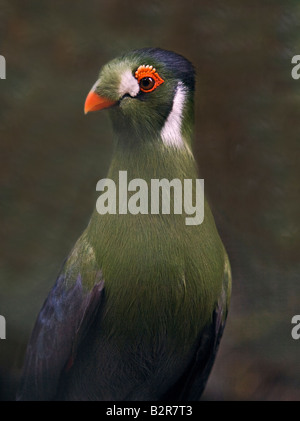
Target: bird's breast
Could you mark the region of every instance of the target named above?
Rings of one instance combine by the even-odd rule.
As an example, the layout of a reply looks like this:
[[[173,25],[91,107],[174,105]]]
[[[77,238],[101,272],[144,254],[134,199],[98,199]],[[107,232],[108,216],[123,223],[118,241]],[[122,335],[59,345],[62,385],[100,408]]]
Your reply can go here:
[[[97,237],[99,244],[94,248],[98,250],[98,257],[105,283],[105,308],[103,312],[103,322],[110,336],[123,337],[138,341],[168,336],[171,340],[193,342],[199,332],[201,321],[201,307],[204,300],[205,291],[201,288],[201,278],[198,273],[201,269],[201,260],[197,260],[195,253],[197,247],[196,240],[179,218],[170,222],[170,216],[163,218],[159,215],[110,215],[105,218],[105,214]]]

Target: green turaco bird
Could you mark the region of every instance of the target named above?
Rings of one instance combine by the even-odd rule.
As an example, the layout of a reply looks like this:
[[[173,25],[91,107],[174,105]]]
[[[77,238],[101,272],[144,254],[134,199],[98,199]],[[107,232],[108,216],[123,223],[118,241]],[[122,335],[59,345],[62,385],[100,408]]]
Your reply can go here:
[[[115,146],[107,179],[102,180],[102,210],[96,206],[88,226],[74,246],[40,312],[29,342],[17,400],[131,400],[174,401],[199,400],[213,364],[226,319],[231,291],[231,276],[228,258],[216,228],[209,206],[205,201],[203,221],[187,222],[187,212],[175,210],[175,205],[184,201],[172,187],[169,191],[170,211],[161,211],[167,190],[160,188],[158,197],[161,201],[152,212],[150,192],[146,200],[139,191],[132,188],[121,194],[121,175],[126,175],[128,181],[137,180],[141,191],[142,182],[150,187],[153,180],[178,180],[183,187],[186,180],[192,180],[194,193],[198,172],[192,149],[194,110],[194,69],[190,62],[177,53],[155,48],[147,48],[133,51],[111,61],[102,68],[98,79],[86,99],[85,113],[108,108],[112,120]],[[135,212],[128,212],[130,199],[135,205]],[[108,195],[110,183],[115,185]]]

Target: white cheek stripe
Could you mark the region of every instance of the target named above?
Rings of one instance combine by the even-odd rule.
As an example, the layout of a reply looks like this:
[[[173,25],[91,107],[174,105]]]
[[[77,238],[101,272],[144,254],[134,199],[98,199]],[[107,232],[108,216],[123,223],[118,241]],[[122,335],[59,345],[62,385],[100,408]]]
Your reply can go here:
[[[174,97],[172,109],[161,131],[161,136],[163,143],[167,145],[176,147],[181,148],[185,146],[181,133],[182,114],[186,96],[186,91],[184,85],[180,81],[177,86],[176,92]]]
[[[140,89],[139,90],[139,85],[136,79],[132,74],[131,70],[127,70],[122,74],[121,79],[121,81],[119,87],[119,94],[121,97],[126,94],[128,94],[132,97],[135,97],[138,93]]]

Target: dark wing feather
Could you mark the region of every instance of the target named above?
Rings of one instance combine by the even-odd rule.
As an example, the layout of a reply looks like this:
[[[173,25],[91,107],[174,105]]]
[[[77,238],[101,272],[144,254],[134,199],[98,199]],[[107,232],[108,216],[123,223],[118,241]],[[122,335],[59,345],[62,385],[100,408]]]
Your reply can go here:
[[[213,314],[212,321],[209,325],[204,328],[199,337],[197,348],[193,358],[186,371],[169,391],[164,395],[163,400],[186,401],[198,401],[202,395],[215,360],[219,345],[225,326],[230,298],[231,292],[231,271],[229,262],[226,256],[222,293]]]
[[[60,274],[53,288],[49,294],[40,312],[32,333],[27,350],[24,367],[16,400],[50,400],[54,399],[61,373],[75,357],[77,346],[88,330],[99,307],[104,285],[101,271],[97,271],[93,288],[89,291],[83,288],[80,272],[72,285],[66,283],[66,275]]]

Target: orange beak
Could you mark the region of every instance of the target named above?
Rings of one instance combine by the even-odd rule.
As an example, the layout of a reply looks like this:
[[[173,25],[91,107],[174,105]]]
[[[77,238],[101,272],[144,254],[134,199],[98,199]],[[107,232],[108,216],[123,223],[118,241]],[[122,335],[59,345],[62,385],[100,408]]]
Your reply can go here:
[[[89,112],[99,110],[113,106],[118,101],[113,101],[107,98],[102,97],[93,91],[90,91],[86,99],[84,109],[85,115]]]

